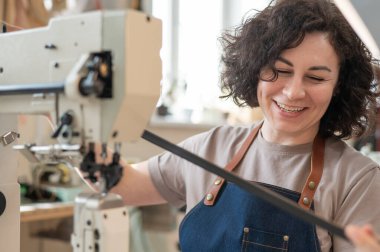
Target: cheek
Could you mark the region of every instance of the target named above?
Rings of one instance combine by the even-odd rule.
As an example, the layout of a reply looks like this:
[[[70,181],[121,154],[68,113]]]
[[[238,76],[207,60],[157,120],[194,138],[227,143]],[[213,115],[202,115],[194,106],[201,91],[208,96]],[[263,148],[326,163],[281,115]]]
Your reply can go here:
[[[318,96],[315,96],[314,103],[323,110],[324,113],[327,109],[331,101],[332,97],[332,91],[330,95],[325,95],[328,94],[329,94],[329,92],[325,92]]]
[[[261,102],[265,102],[265,100],[271,100],[272,98],[272,96],[277,95],[280,91],[281,93],[281,84],[277,82],[272,82],[260,81],[258,85],[257,94],[258,100],[261,100]]]

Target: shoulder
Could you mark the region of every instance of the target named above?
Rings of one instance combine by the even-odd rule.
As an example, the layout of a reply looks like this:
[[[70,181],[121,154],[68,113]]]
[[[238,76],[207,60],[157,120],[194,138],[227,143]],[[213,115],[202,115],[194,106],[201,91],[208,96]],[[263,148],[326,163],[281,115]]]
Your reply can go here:
[[[325,164],[324,173],[331,178],[335,179],[334,183],[339,183],[343,190],[349,190],[353,187],[359,183],[366,183],[365,181],[371,180],[375,177],[379,177],[379,170],[380,172],[379,164],[367,156],[364,155],[350,146],[342,140],[333,139],[329,139],[326,141],[325,156]]]
[[[246,126],[234,126],[226,125],[218,126],[213,128],[208,131],[198,134],[187,139],[179,144],[184,148],[189,150],[198,152],[199,149],[212,148],[231,148],[231,147],[239,144],[244,139],[248,136],[251,131],[257,124]]]
[[[354,167],[371,169],[379,166],[380,165],[367,156],[363,155],[363,154],[356,150],[345,142],[344,141],[332,138],[326,140],[325,154],[328,159],[334,162],[343,164],[347,167],[352,167],[352,169],[356,169]]]
[[[319,186],[319,192],[321,195],[317,196],[319,201],[323,207],[322,213],[328,219],[335,219],[338,223],[345,224],[352,222],[355,218],[349,212],[355,207],[359,207],[358,203],[368,205],[368,198],[379,198],[380,174],[379,164],[368,157],[359,152],[343,141],[331,138],[326,140],[324,167],[321,180]],[[348,219],[352,217],[353,219]]]
[[[321,193],[320,200],[323,201],[323,210],[319,210],[329,219],[333,219],[337,224],[346,225],[350,223],[363,225],[365,223],[371,223],[380,232],[380,220],[378,217],[380,213],[379,208],[376,208],[374,202],[380,197],[380,171],[379,164],[356,150],[341,140],[331,139],[326,140],[325,158],[325,163],[321,183],[319,189]]]

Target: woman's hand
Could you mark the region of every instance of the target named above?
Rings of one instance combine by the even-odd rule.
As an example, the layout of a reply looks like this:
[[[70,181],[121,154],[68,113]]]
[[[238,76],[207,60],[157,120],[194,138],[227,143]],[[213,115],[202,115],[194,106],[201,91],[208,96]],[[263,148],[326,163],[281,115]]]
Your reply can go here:
[[[115,186],[111,188],[110,192],[118,194],[122,197],[127,205],[132,205],[137,206],[146,205],[161,204],[166,203],[166,200],[161,196],[152,182],[148,168],[148,162],[146,161],[131,165],[121,158],[119,163],[123,168],[123,174],[119,182]],[[94,146],[95,158],[95,162],[98,164],[108,164],[112,161],[113,151],[110,149],[106,149],[108,155],[102,155],[102,147],[99,143]],[[103,186],[99,181],[95,183],[83,177],[87,175],[78,168],[75,169],[84,182],[95,192],[102,192]],[[99,170],[93,175],[99,178],[100,176]]]
[[[380,252],[380,243],[376,236],[373,229],[370,225],[366,225],[362,227],[360,227],[352,225],[348,225],[345,229],[345,232],[348,238],[352,241],[356,248],[356,252]]]

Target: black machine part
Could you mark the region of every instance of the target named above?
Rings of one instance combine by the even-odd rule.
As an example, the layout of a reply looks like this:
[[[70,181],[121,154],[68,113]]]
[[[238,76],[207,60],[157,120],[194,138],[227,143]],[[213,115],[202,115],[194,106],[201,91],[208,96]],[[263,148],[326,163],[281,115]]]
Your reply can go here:
[[[85,155],[81,164],[80,165],[80,170],[86,174],[85,180],[87,179],[94,183],[98,182],[100,178],[104,180],[105,185],[102,192],[107,192],[119,182],[123,174],[123,168],[120,164],[120,155],[119,150],[117,147],[112,155],[112,161],[108,164],[104,162],[102,163],[97,163],[96,160],[95,144],[89,142],[88,151]],[[102,146],[102,155],[105,161],[107,149],[105,143]]]

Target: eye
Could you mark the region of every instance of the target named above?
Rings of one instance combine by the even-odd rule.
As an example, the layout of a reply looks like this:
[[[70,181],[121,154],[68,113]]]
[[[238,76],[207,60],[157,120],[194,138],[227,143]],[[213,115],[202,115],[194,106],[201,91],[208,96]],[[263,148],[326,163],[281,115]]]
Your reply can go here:
[[[288,75],[292,73],[292,71],[291,70],[283,69],[276,69],[277,73],[281,75]]]
[[[313,81],[317,82],[321,82],[325,81],[325,79],[321,77],[315,76],[307,76],[307,78],[311,79]]]

